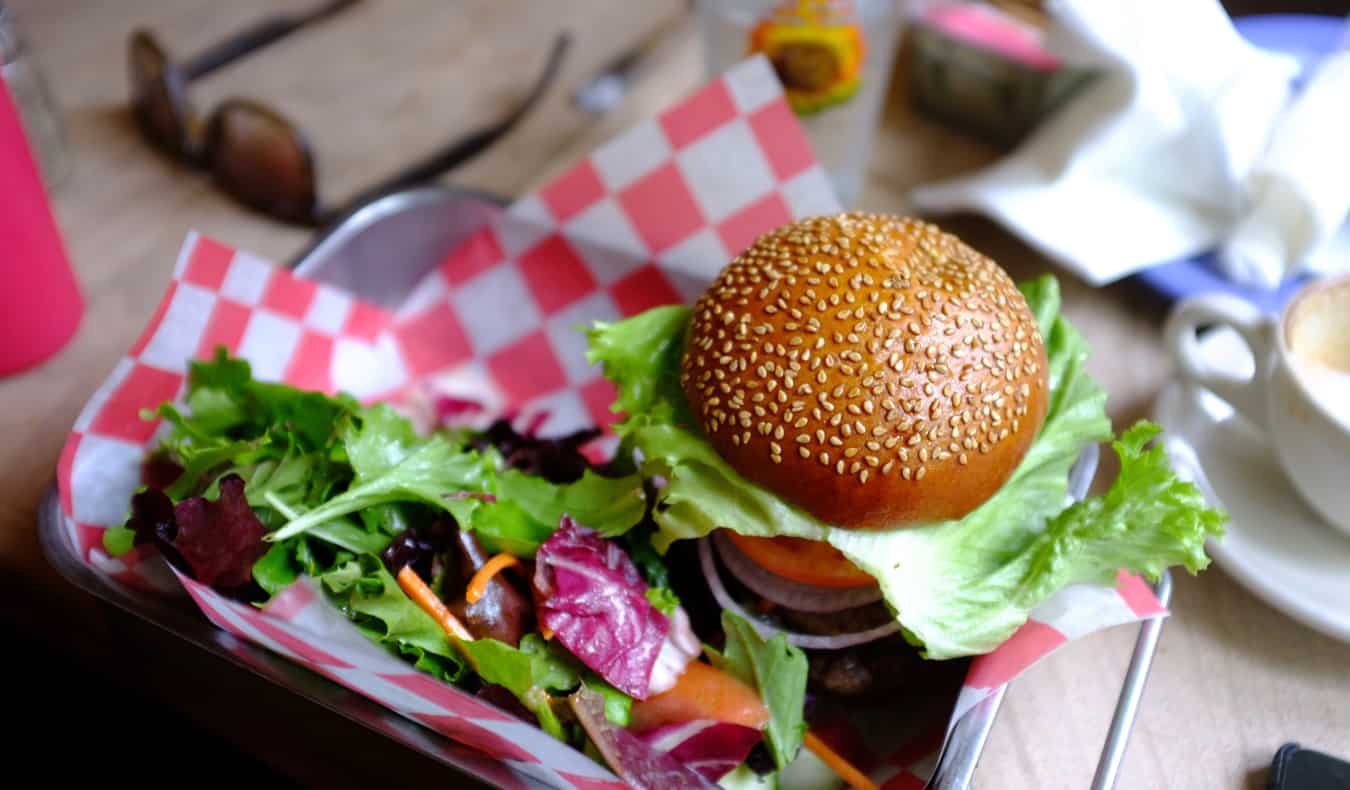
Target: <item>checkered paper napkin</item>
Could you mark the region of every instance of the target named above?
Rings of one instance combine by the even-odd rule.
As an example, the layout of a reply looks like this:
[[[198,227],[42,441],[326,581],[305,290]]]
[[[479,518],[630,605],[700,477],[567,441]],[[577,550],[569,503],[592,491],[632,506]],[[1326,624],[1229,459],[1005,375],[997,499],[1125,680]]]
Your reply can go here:
[[[247,359],[258,377],[331,392],[344,389],[361,399],[412,402],[430,392],[470,396],[496,413],[510,412],[548,434],[611,421],[613,389],[584,358],[584,337],[577,327],[663,304],[692,301],[728,260],[760,234],[794,218],[837,211],[838,203],[766,60],[754,57],[656,117],[629,130],[509,209],[451,253],[391,313],[362,302],[357,296],[297,277],[258,258],[202,236],[189,236],[163,299],[142,335],[86,404],[59,459],[58,480],[65,528],[82,558],[117,584],[191,596],[206,617],[229,633],[291,659],[423,725],[491,756],[499,784],[523,786],[533,779],[564,788],[618,787],[620,782],[600,764],[478,699],[417,672],[364,639],[309,583],[300,580],[261,610],[235,603],[172,571],[144,548],[114,559],[101,549],[104,529],[123,523],[145,453],[161,428],[139,413],[182,395],[189,360],[209,357],[218,344]],[[1124,575],[1116,588],[1070,587],[1032,613],[1032,619],[999,649],[973,661],[951,721],[1063,642],[1112,626],[1164,613],[1142,580]],[[875,776],[889,788],[922,787],[948,721],[939,719],[918,741],[873,744]]]

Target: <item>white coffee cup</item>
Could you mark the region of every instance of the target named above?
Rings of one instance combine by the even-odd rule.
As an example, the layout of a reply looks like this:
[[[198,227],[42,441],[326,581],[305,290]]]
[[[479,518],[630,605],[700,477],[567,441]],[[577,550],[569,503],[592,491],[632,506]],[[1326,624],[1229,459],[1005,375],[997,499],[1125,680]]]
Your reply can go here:
[[[1350,275],[1314,281],[1299,291],[1276,318],[1269,318],[1252,305],[1229,295],[1207,295],[1189,299],[1174,307],[1165,327],[1165,341],[1184,379],[1216,394],[1262,432],[1294,487],[1317,513],[1334,526],[1350,534]],[[1197,329],[1207,325],[1225,325],[1239,332],[1254,355],[1255,375],[1245,380],[1207,364],[1197,345]]]

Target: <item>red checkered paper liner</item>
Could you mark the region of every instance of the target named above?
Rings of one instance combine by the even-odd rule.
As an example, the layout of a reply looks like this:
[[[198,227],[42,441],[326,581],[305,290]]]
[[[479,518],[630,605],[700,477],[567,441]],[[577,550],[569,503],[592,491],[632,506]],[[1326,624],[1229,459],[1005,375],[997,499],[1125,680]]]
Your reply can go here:
[[[424,277],[395,311],[382,310],[338,289],[302,278],[205,236],[189,235],[168,290],[145,331],[83,408],[59,460],[58,481],[67,537],[85,561],[119,585],[190,595],[207,618],[228,632],[293,660],[419,723],[497,758],[503,786],[534,781],[570,789],[621,785],[609,771],[542,731],[413,669],[366,639],[306,580],[295,583],[261,610],[234,602],[170,570],[145,548],[114,559],[102,551],[103,530],[123,523],[140,477],[140,464],[163,426],[141,418],[141,411],[182,397],[189,360],[208,358],[219,345],[250,362],[257,377],[327,392],[346,391],[365,401],[390,400],[412,410],[435,394],[466,396],[550,434],[612,421],[613,388],[585,360],[582,327],[596,320],[613,320],[660,304],[692,302],[724,264],[760,234],[795,218],[838,211],[838,203],[766,60],[757,56],[672,107],[614,139],[474,234]],[[1097,630],[1164,613],[1149,589],[1138,578],[1122,576],[1116,588],[1072,587],[1050,600],[1000,649],[974,660],[950,721],[934,721],[927,736],[904,743],[872,743],[877,778],[893,788],[920,787],[930,773],[941,734],[962,713],[1062,643]]]

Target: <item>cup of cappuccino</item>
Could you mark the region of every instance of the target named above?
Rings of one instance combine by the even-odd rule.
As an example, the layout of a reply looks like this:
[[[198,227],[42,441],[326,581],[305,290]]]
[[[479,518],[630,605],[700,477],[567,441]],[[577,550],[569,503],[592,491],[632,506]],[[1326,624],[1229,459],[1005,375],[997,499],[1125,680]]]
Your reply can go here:
[[[1315,280],[1301,289],[1275,318],[1267,317],[1246,301],[1224,295],[1206,295],[1186,300],[1174,308],[1165,327],[1165,340],[1183,379],[1212,391],[1260,430],[1292,483],[1309,505],[1330,524],[1350,534],[1350,275]],[[1249,378],[1238,378],[1207,363],[1197,345],[1197,330],[1214,325],[1231,327],[1243,337],[1255,360],[1255,374]]]

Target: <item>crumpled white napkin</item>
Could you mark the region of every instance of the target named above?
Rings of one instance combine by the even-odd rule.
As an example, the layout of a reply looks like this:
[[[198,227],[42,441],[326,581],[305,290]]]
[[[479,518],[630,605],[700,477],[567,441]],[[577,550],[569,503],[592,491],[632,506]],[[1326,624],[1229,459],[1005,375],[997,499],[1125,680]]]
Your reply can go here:
[[[1269,204],[1287,183],[1298,189],[1308,182],[1267,178],[1254,194],[1269,196],[1265,202],[1249,198],[1249,178],[1259,162],[1280,172],[1294,159],[1304,171],[1318,167],[1297,157],[1265,154],[1277,125],[1291,99],[1290,81],[1300,67],[1293,58],[1261,51],[1242,38],[1217,0],[1056,0],[1046,6],[1055,23],[1045,43],[1063,62],[1097,69],[1100,75],[1035,130],[1013,153],[988,168],[962,177],[917,188],[911,197],[918,210],[938,213],[968,209],[991,215],[1040,251],[1095,285],[1107,283],[1149,266],[1213,249],[1228,238],[1246,215],[1251,238],[1263,233],[1283,244],[1304,215],[1283,207],[1272,212]],[[1246,260],[1267,241],[1246,242]],[[1344,119],[1322,119],[1327,123],[1350,124],[1350,110]],[[1263,205],[1262,214],[1249,214],[1249,205]],[[1309,137],[1295,128],[1293,140]]]
[[[1273,290],[1286,277],[1304,271],[1322,275],[1350,268],[1350,150],[1350,51],[1344,51],[1325,59],[1276,124],[1264,156],[1256,163],[1247,181],[1248,209],[1221,248],[1218,262],[1231,279],[1241,284]]]

